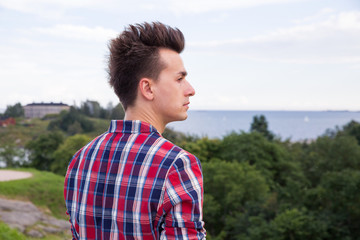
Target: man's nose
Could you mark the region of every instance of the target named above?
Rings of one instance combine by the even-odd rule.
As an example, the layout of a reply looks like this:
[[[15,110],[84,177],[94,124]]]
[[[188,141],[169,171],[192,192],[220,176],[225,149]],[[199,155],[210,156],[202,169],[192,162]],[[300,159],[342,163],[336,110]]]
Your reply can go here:
[[[189,96],[194,96],[195,94],[195,90],[189,82],[187,80],[187,84],[186,95]]]

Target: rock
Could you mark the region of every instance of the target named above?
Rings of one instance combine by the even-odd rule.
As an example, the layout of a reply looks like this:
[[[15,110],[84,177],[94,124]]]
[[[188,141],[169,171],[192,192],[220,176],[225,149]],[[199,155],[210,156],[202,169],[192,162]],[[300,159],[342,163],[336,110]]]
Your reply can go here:
[[[37,207],[30,202],[25,202],[21,201],[4,199],[0,198],[0,220],[9,225],[10,227],[15,228],[29,236],[34,237],[43,237],[45,232],[50,233],[54,233],[63,232],[68,235],[71,235],[70,224],[68,221],[59,219],[46,215],[40,211]],[[31,230],[24,231],[29,228]]]
[[[31,237],[37,238],[41,238],[45,236],[40,232],[36,230],[32,229],[30,230],[27,232],[26,231],[26,235],[30,236]]]
[[[41,226],[41,229],[46,232],[49,233],[57,233],[63,231],[63,230],[58,228],[46,226]]]

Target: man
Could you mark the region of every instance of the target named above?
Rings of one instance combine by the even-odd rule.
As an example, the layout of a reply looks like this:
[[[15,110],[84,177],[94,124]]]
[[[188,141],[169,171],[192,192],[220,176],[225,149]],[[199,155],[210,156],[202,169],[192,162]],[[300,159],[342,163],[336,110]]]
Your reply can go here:
[[[203,183],[200,162],[195,156],[183,150],[161,136],[167,123],[186,119],[189,106],[189,98],[196,93],[185,77],[187,74],[180,56],[184,46],[184,37],[180,30],[171,28],[160,22],[131,25],[110,43],[109,72],[110,83],[125,109],[124,121],[112,120],[108,131],[96,138],[76,153],[70,163],[66,175],[64,193],[67,209],[72,227],[73,239],[205,239],[204,223],[202,219]]]

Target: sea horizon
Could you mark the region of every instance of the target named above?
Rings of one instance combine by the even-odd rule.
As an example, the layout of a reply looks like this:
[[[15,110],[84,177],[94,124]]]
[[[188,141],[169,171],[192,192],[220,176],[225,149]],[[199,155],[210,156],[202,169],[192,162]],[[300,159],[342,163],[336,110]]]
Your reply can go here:
[[[174,130],[182,132],[186,134],[195,135],[202,137],[217,138],[221,138],[234,131],[237,132],[243,131],[248,133],[254,116],[264,115],[268,123],[268,129],[283,140],[288,139],[295,141],[312,140],[324,134],[327,129],[334,129],[337,127],[341,127],[353,120],[360,121],[360,111],[344,110],[292,110],[294,111],[286,110],[189,110],[187,121],[169,123],[168,126]]]

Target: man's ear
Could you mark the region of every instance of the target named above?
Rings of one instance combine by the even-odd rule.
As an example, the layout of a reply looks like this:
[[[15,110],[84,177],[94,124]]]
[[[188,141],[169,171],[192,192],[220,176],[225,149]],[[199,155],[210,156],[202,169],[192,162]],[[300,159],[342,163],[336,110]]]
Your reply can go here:
[[[153,85],[153,80],[148,78],[141,78],[139,82],[139,90],[141,94],[145,99],[149,100],[153,100],[154,96],[152,89]]]

